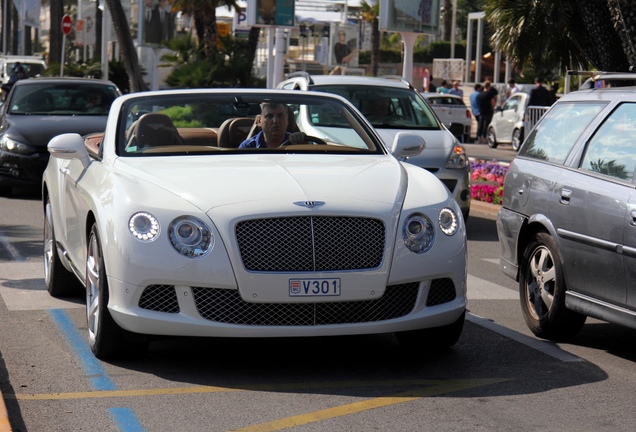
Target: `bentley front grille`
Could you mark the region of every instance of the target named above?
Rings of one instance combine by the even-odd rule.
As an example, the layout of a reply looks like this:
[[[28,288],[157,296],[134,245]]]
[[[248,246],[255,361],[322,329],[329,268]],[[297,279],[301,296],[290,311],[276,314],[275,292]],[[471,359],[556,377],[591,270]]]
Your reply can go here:
[[[221,323],[262,326],[313,326],[335,324],[375,322],[398,318],[409,314],[415,306],[419,289],[419,282],[388,286],[383,296],[377,300],[319,303],[249,303],[244,301],[237,290],[192,287],[196,306],[201,316],[209,320]]]
[[[427,300],[426,305],[428,307],[446,303],[451,301],[456,298],[456,292],[454,284],[452,280],[453,279],[445,278],[443,279],[434,279],[431,283]]]
[[[139,301],[139,308],[162,312],[173,313],[179,313],[180,310],[174,285],[151,285],[145,288]]]
[[[334,271],[370,269],[381,267],[385,243],[385,228],[382,220],[359,217],[325,217],[293,217],[249,220],[238,223],[236,227],[236,235],[243,264],[248,271],[278,272]]]

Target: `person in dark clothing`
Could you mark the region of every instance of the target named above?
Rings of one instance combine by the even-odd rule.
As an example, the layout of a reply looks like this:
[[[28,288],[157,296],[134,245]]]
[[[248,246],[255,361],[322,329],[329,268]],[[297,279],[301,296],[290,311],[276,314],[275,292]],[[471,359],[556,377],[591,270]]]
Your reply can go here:
[[[483,90],[479,95],[478,99],[480,116],[478,125],[477,138],[479,143],[486,143],[487,141],[486,134],[487,136],[487,130],[494,114],[494,110],[497,101],[498,91],[493,87],[490,79],[486,77]]]
[[[540,78],[535,78],[535,87],[531,90],[529,99],[528,106],[551,106],[552,96],[549,90],[543,86],[543,80]]]

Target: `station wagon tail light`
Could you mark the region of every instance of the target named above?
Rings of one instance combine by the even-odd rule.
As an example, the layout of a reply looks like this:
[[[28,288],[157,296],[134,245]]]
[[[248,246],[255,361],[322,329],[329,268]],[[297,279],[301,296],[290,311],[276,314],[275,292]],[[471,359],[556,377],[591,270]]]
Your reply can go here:
[[[441,231],[448,236],[454,235],[457,231],[459,226],[457,214],[453,210],[449,208],[443,208],[440,212],[438,219],[438,221]]]
[[[210,229],[204,222],[197,218],[192,216],[181,216],[172,221],[168,229],[168,235],[172,245],[180,254],[190,258],[197,258],[205,256],[210,252],[214,245],[214,237]]]
[[[413,214],[406,219],[403,228],[403,239],[405,244],[408,249],[415,253],[424,253],[431,249],[434,242],[435,234],[432,221],[425,215],[417,213],[419,214]]]
[[[465,150],[461,145],[455,144],[450,156],[446,163],[445,168],[450,169],[463,169],[468,166],[469,160]]]
[[[143,242],[151,242],[155,240],[159,234],[160,230],[159,222],[152,214],[145,212],[137,212],[129,219],[129,230],[134,237]]]

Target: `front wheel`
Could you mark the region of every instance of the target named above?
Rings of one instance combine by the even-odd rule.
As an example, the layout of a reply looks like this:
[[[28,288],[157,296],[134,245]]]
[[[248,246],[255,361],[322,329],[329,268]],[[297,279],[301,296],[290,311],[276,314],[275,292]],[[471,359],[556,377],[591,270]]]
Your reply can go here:
[[[490,148],[496,148],[498,145],[495,132],[493,128],[489,127],[487,133],[487,143]]]
[[[87,324],[89,336],[89,346],[96,357],[101,359],[121,357],[122,355],[141,354],[146,350],[148,343],[144,340],[129,340],[125,331],[119,327],[112,317],[108,309],[109,291],[101,244],[96,225],[92,226],[88,242],[86,261],[86,306]]]
[[[524,318],[530,330],[538,337],[557,340],[571,337],[578,333],[586,320],[586,316],[567,309],[565,305],[565,296],[566,288],[559,253],[554,240],[548,233],[541,232],[535,235],[527,246],[522,258],[520,272],[519,284],[521,307]]]
[[[50,198],[47,196],[45,205],[44,226],[44,246],[43,250],[44,272],[44,279],[47,290],[52,297],[63,297],[70,296],[81,293],[81,284],[71,272],[64,267],[59,256],[54,231],[54,226]]]
[[[520,148],[523,141],[523,130],[521,129],[515,129],[513,132],[511,143],[514,151],[519,151]]]

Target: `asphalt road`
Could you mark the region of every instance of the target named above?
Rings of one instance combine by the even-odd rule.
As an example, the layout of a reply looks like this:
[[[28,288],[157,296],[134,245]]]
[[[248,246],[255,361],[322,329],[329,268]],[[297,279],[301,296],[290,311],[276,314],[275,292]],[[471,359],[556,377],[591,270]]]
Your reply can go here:
[[[636,418],[632,403],[636,379],[634,331],[590,319],[577,339],[559,344],[538,340],[529,333],[520,314],[515,283],[498,270],[498,245],[495,227],[496,206],[475,202],[468,223],[468,269],[469,315],[460,341],[450,350],[439,352],[423,349],[408,351],[398,345],[393,335],[296,339],[167,339],[153,342],[147,355],[138,359],[104,362],[95,360],[87,349],[85,315],[82,298],[52,299],[43,287],[41,247],[42,229],[41,203],[37,195],[22,194],[0,200],[0,385],[8,416],[0,417],[0,431],[9,426],[15,431],[279,431],[492,431],[632,431]]]

